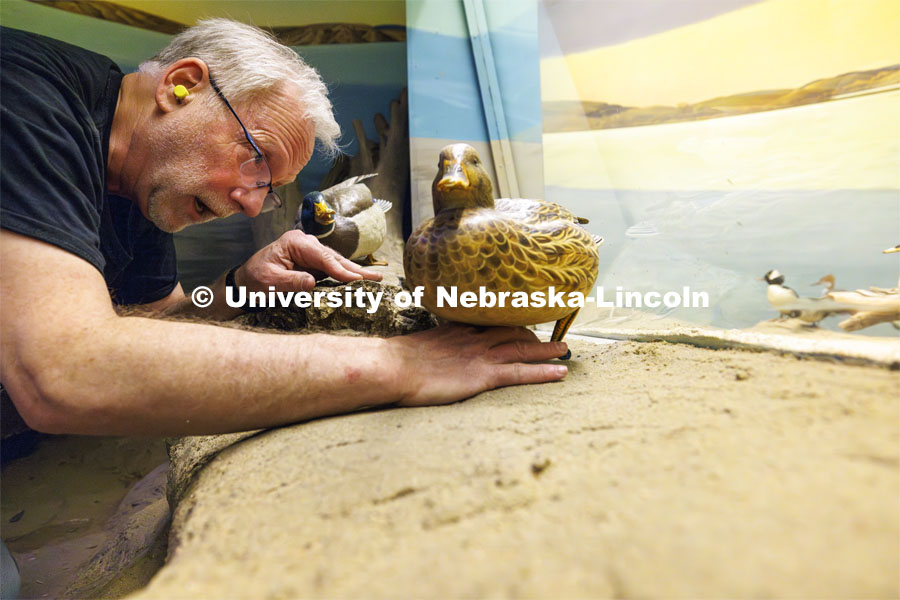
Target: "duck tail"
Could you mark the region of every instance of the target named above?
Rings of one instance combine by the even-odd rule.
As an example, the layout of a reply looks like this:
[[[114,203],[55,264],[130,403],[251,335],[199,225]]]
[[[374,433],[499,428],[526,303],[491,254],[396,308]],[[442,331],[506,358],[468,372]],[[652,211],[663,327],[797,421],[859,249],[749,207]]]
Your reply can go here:
[[[379,199],[375,198],[377,199],[373,199],[373,204],[380,208],[386,214],[392,207],[392,202],[383,199]]]
[[[360,175],[353,178],[352,181],[353,184],[359,183],[366,180],[377,176],[379,174],[377,173],[370,173],[368,174]]]
[[[370,173],[357,176],[351,177],[329,188],[328,191],[334,193],[351,187],[370,178],[376,177],[379,173]]]

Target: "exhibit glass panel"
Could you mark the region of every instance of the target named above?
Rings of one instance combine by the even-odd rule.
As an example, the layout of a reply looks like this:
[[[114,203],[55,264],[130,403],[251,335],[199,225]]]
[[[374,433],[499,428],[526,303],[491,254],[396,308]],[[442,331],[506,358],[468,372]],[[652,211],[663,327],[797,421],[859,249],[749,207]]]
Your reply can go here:
[[[900,242],[900,12],[900,4],[892,0],[593,0],[543,0],[539,5],[545,196],[590,219],[589,230],[605,237],[598,282],[608,301],[615,303],[617,292],[705,292],[709,307],[584,308],[578,325],[582,330],[657,329],[675,325],[746,328],[779,315],[766,299],[766,284],[758,278],[776,268],[800,297],[821,298],[825,285],[811,285],[827,273],[835,276],[837,288],[890,290],[898,285],[900,255],[882,252]],[[898,331],[887,321],[858,333],[895,337]],[[839,316],[822,320],[821,328],[838,330]]]

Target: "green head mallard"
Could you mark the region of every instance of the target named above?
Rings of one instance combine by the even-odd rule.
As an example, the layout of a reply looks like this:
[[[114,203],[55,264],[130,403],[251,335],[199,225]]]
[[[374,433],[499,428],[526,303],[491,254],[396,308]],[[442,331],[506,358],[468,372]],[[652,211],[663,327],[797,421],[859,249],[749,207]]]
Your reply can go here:
[[[335,212],[327,203],[324,196],[321,192],[315,191],[306,195],[303,199],[298,216],[298,222],[301,226],[303,231],[319,238],[323,238],[329,236],[335,230]]]
[[[296,217],[295,228],[317,237],[323,243],[351,260],[362,259],[368,265],[381,264],[371,256],[382,244],[386,234],[386,223],[384,215],[393,205],[388,201],[374,198],[368,187],[362,181],[378,175],[374,173],[350,178],[326,190],[311,192],[305,196]]]

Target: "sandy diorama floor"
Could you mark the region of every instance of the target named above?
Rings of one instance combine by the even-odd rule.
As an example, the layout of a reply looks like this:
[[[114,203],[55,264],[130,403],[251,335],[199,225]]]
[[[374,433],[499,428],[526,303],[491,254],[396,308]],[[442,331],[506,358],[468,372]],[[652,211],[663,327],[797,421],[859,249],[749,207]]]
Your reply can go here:
[[[50,598],[73,597],[65,592],[88,570],[87,566],[127,528],[122,516],[133,515],[163,497],[154,487],[165,483],[166,447],[163,439],[66,436],[42,436],[35,451],[29,455],[4,464],[0,476],[0,512],[2,537],[19,565],[22,582],[20,598]],[[147,547],[145,552],[135,551],[133,556],[142,555],[140,561],[129,561],[133,568],[114,577],[104,573],[102,584],[117,578],[123,594],[144,585],[163,562],[165,555],[165,535],[160,548]],[[163,476],[154,478],[153,485],[135,486],[162,465]],[[91,586],[85,597],[95,597],[98,588]]]
[[[508,596],[546,597],[681,596],[897,597],[900,550],[900,371],[745,350],[699,348],[681,344],[620,341],[602,345],[575,339],[569,377],[558,384],[500,389],[448,407],[375,411],[300,424],[258,434],[223,451],[201,470],[175,510],[168,562],[137,598],[246,596],[260,592],[259,582],[299,597]],[[57,597],[91,567],[92,553],[103,547],[116,515],[133,503],[137,510],[160,498],[158,485],[131,486],[166,459],[162,441],[59,437],[44,441],[36,453],[2,467],[2,536],[22,566],[24,597]],[[147,583],[166,551],[158,545],[111,584],[106,572],[104,597],[118,597]]]

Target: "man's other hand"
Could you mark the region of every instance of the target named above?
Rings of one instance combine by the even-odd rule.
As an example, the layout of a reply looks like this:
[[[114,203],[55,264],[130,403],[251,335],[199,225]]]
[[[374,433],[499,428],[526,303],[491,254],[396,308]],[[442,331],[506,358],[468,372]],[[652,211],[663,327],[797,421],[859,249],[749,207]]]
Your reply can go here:
[[[345,258],[332,249],[320,243],[317,238],[297,230],[293,230],[285,233],[276,241],[257,252],[235,272],[235,284],[247,288],[248,292],[259,291],[268,291],[269,286],[275,286],[277,291],[309,291],[313,289],[317,280],[329,276],[339,281],[348,282],[362,279],[380,281],[383,277],[380,273],[362,267]]]
[[[399,355],[399,364],[404,366],[395,375],[398,380],[396,387],[402,394],[399,406],[415,406],[450,403],[470,397],[486,390],[504,386],[548,382],[562,379],[569,372],[565,365],[539,362],[558,358],[568,350],[564,342],[541,342],[532,331],[522,327],[476,327],[458,324],[449,324],[419,333],[391,338],[388,341]]]

